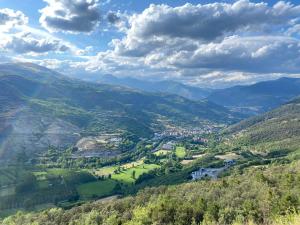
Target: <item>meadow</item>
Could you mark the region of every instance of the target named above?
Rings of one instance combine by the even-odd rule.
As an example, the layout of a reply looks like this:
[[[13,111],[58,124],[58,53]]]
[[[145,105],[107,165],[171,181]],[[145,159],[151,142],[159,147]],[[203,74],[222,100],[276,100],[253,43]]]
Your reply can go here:
[[[186,149],[183,147],[181,147],[177,146],[175,152],[176,156],[179,158],[184,158],[186,155]]]
[[[81,199],[85,199],[98,198],[104,197],[112,194],[117,183],[117,182],[111,179],[109,179],[105,180],[97,181],[79,185],[77,188],[77,190],[79,194]]]
[[[143,174],[147,173],[150,171],[160,167],[159,165],[153,164],[144,164],[133,167],[129,169],[123,170],[121,172],[112,175],[112,179],[116,180],[123,183],[129,184],[133,184],[137,178]],[[135,175],[132,174],[136,173],[135,174]]]

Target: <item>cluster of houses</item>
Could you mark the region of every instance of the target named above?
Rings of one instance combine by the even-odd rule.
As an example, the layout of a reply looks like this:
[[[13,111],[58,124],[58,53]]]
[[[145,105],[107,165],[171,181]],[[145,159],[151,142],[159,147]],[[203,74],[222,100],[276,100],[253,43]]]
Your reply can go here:
[[[155,133],[154,136],[153,140],[159,140],[168,137],[172,137],[177,139],[195,136],[198,136],[199,138],[199,135],[208,134],[214,132],[215,130],[220,128],[219,126],[215,125],[205,125],[201,127],[191,128],[175,128],[166,130],[160,133]],[[202,142],[204,141],[206,140],[202,140]]]
[[[170,151],[175,149],[176,143],[177,142],[171,141],[170,141],[166,143],[161,146],[161,149],[166,150],[170,150]]]
[[[208,139],[202,137],[196,136],[198,137],[194,137],[192,138],[193,142],[198,143],[208,143]]]

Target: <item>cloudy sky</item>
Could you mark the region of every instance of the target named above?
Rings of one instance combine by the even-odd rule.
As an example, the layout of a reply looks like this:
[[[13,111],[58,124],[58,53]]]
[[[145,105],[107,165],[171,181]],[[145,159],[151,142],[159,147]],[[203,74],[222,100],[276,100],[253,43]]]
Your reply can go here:
[[[250,1],[246,0],[232,1],[210,1],[194,0],[188,1],[174,0],[48,0],[0,0],[0,58],[2,62],[11,61],[33,62],[65,73],[86,76],[101,76],[101,74],[111,74],[117,76],[131,76],[154,80],[165,79],[171,79],[203,87],[223,87],[238,84],[246,84],[262,80],[273,79],[281,76],[300,77],[300,5],[299,1]]]

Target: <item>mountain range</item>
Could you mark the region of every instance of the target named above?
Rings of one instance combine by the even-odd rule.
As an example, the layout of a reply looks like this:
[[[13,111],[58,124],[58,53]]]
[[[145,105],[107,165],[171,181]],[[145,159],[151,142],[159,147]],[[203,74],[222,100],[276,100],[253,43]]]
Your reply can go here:
[[[78,140],[84,136],[110,132],[128,132],[140,137],[150,137],[155,131],[163,129],[167,126],[195,126],[208,121],[214,123],[220,123],[237,121],[235,117],[228,109],[205,100],[199,101],[191,101],[179,96],[159,93],[149,93],[117,86],[84,82],[68,78],[54,71],[32,64],[5,64],[0,66],[0,101],[1,105],[0,114],[0,142],[2,158],[10,156],[12,152],[25,151],[29,153],[38,152],[53,146],[64,148],[74,145]]]
[[[288,78],[284,77],[276,80],[266,81],[257,83],[252,85],[244,86],[236,86],[229,88],[216,91],[209,95],[207,99],[216,103],[227,107],[244,113],[250,115],[257,114],[271,110],[289,101],[299,95],[300,95],[300,78]]]
[[[300,95],[300,78],[288,78],[286,77],[275,80],[265,81],[250,85],[245,85],[235,86],[224,89],[209,89],[192,86],[169,80],[159,81],[151,81],[127,77],[117,77],[110,75],[100,75],[98,76],[86,76],[85,79],[95,82],[99,82],[101,83],[121,86],[138,90],[154,93],[164,93],[175,94],[191,100],[201,100],[206,99],[219,105],[225,106],[231,110],[239,112],[249,116],[265,112],[273,109],[299,95]]]
[[[156,81],[152,81],[143,79],[139,79],[130,77],[119,77],[108,75],[90,76],[92,75],[84,77],[85,80],[90,81],[113,85],[117,85],[148,92],[157,93],[164,93],[175,94],[187,98],[191,100],[201,100],[207,97],[211,93],[213,92],[213,89],[194,87],[196,86],[190,86],[179,82],[168,80]],[[78,76],[78,78],[84,78],[82,76]]]

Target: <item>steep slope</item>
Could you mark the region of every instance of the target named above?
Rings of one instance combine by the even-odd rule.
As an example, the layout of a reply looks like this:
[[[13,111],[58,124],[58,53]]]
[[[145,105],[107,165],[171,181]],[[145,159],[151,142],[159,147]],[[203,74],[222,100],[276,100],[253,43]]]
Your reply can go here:
[[[217,91],[211,94],[207,99],[218,104],[236,109],[251,114],[259,113],[268,111],[275,108],[297,96],[300,95],[300,79],[294,78],[281,78],[281,79],[270,81],[260,82],[256,84],[247,86],[237,86],[230,88]]]
[[[243,121],[237,124],[230,127],[226,132],[232,136],[240,145],[245,146],[250,146],[247,148],[260,152],[267,152],[273,150],[295,150],[299,149],[300,141],[300,98],[297,98],[289,102],[274,110],[259,116],[254,117]]]
[[[121,78],[110,75],[103,75],[101,76],[94,77],[89,79],[95,81],[106,84],[116,85],[123,86],[148,92],[157,93],[165,93],[174,94],[193,100],[200,100],[205,98],[214,90],[194,87],[186,85],[181,83],[168,80],[162,81],[151,81],[133,78],[127,77]]]
[[[24,150],[31,153],[37,152],[52,146],[64,148],[73,144],[82,137],[89,135],[95,135],[105,132],[129,132],[141,137],[149,137],[153,134],[154,130],[161,129],[166,125],[178,125],[182,126],[199,125],[204,122],[231,122],[235,120],[228,110],[220,106],[206,101],[196,102],[172,95],[151,94],[108,85],[88,83],[69,79],[55,72],[51,73],[47,68],[43,74],[43,68],[28,64],[24,70],[24,65],[15,65],[15,71],[10,63],[8,73],[7,64],[0,68],[0,97],[1,103],[0,126],[1,154],[3,158],[10,157],[14,153]]]

